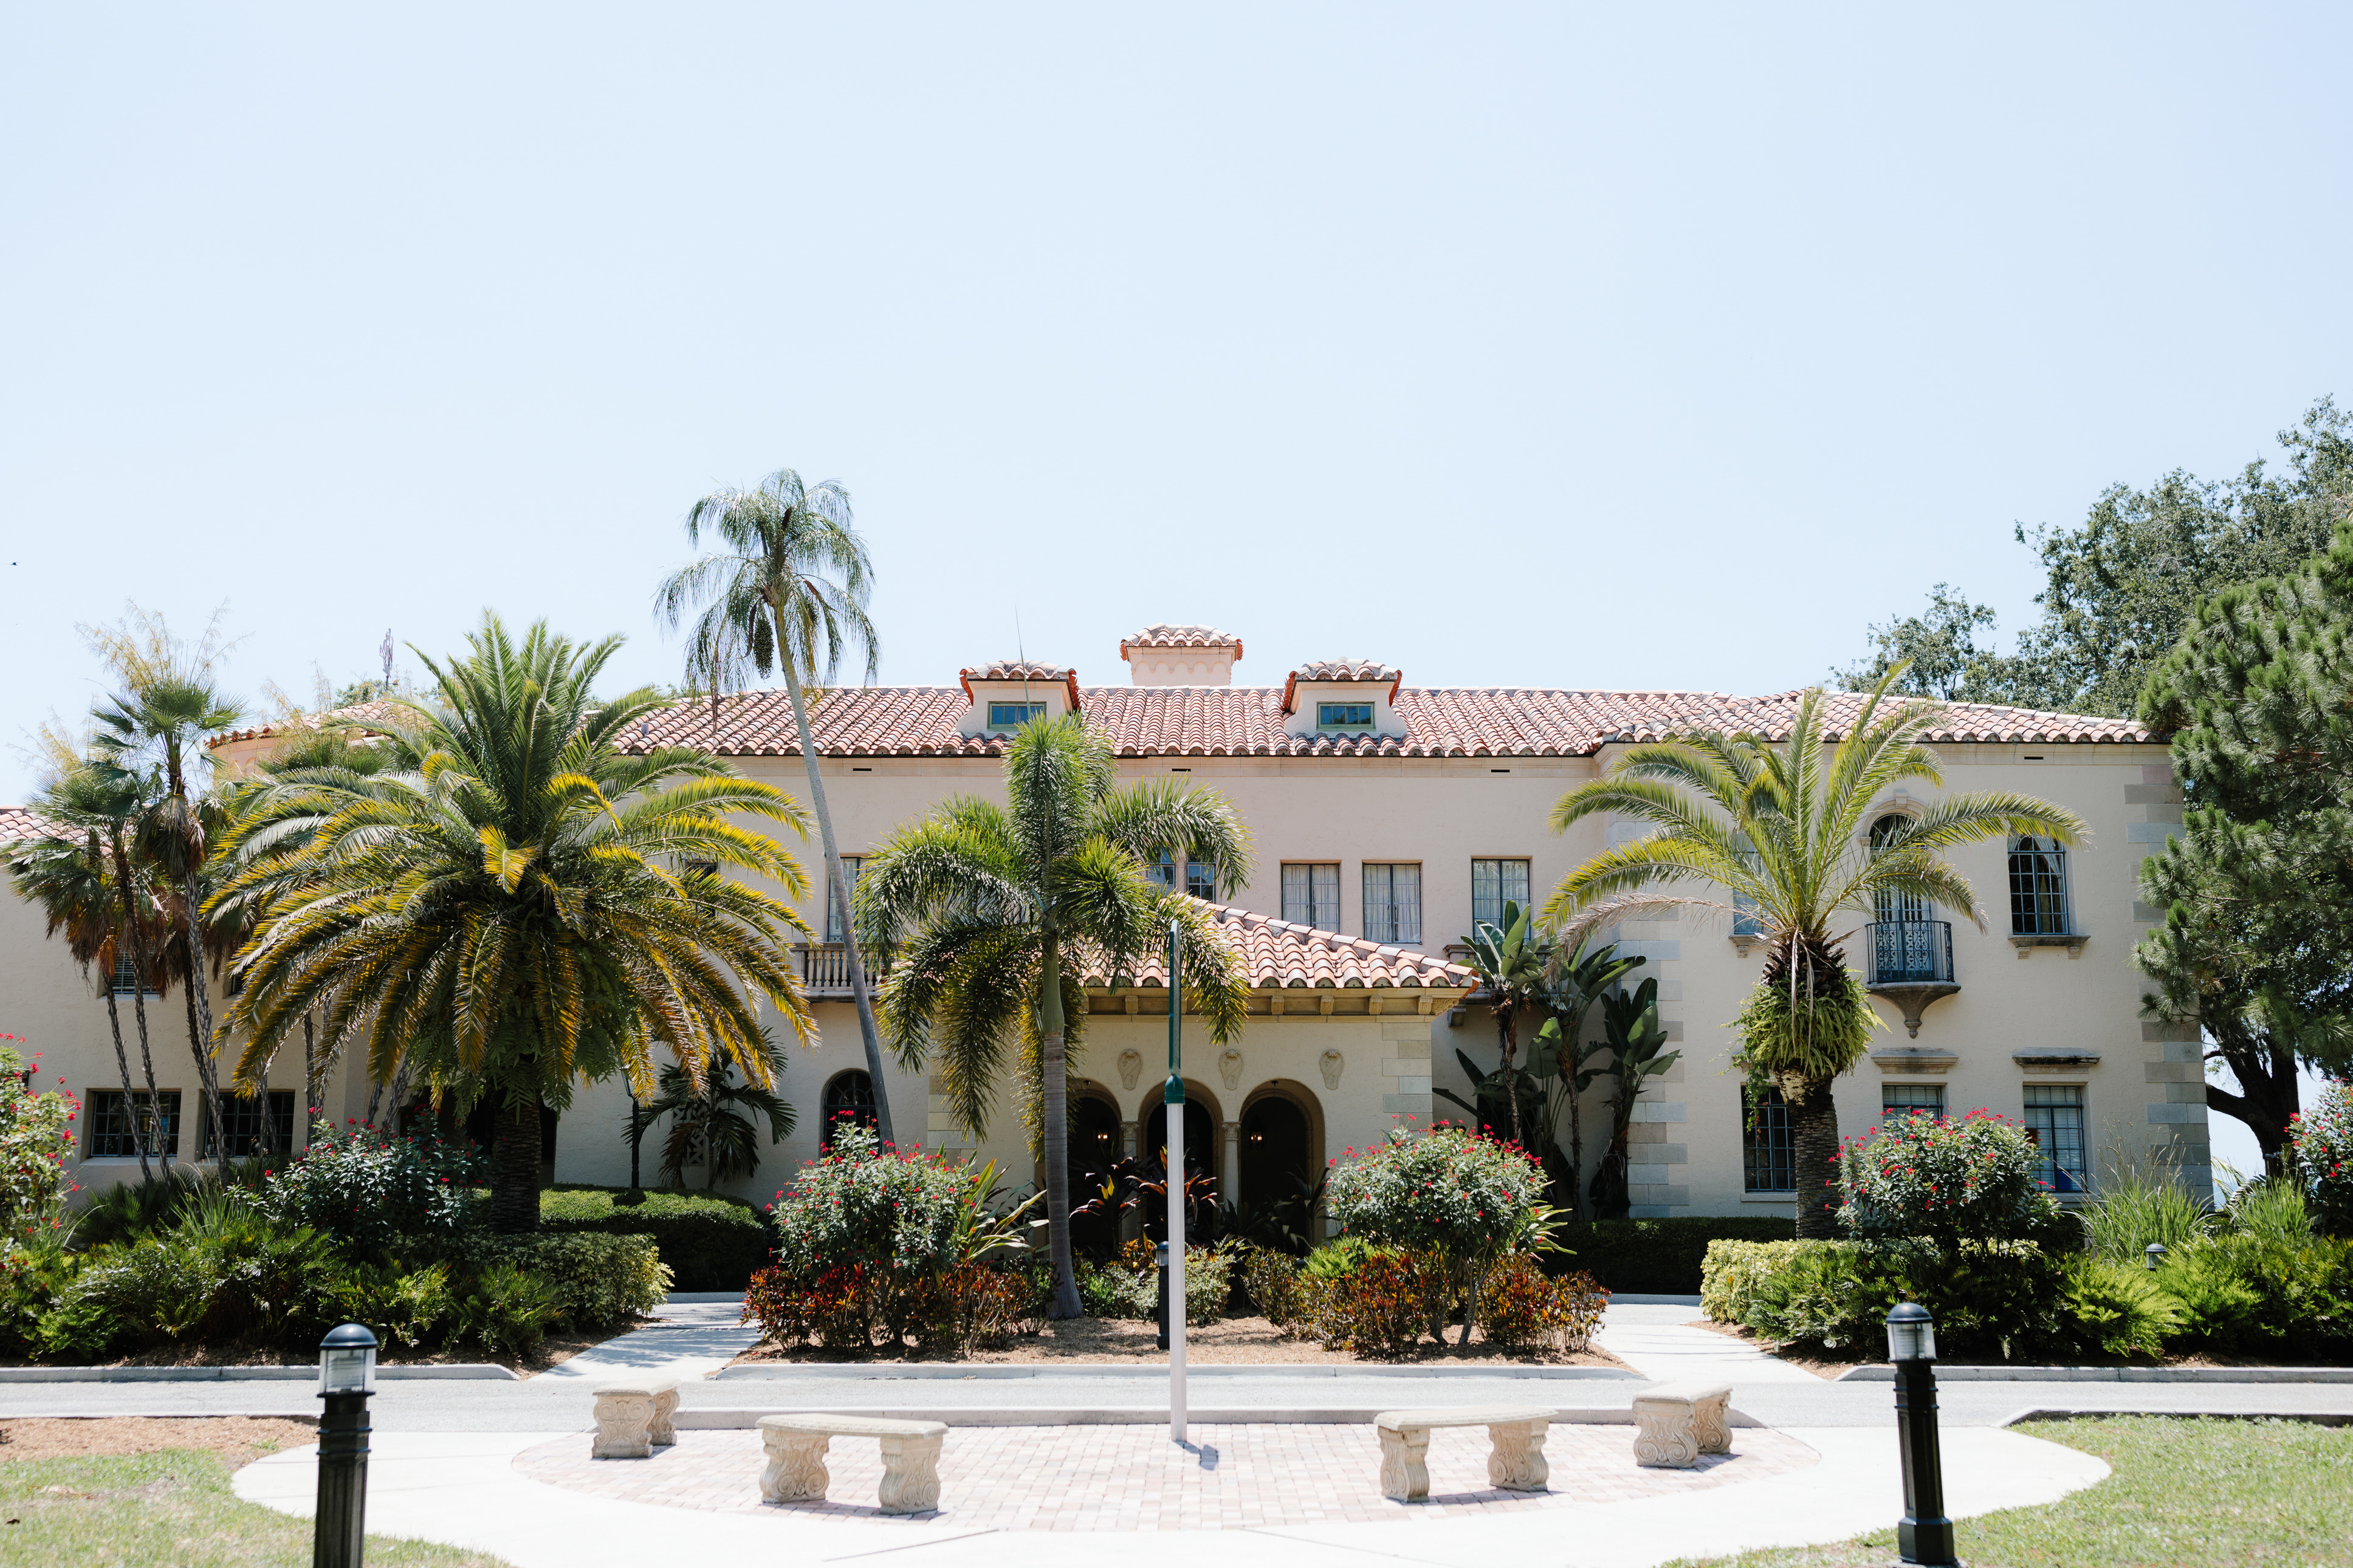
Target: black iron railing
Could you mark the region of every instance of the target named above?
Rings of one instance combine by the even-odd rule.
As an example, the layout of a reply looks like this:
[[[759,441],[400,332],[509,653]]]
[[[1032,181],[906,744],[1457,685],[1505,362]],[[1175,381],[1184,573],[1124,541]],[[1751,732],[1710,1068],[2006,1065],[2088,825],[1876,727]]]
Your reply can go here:
[[[807,993],[850,994],[851,988],[846,945],[838,942],[796,944],[804,988]],[[870,988],[879,985],[889,968],[891,951],[862,944],[859,952]]]
[[[1932,921],[1877,921],[1865,927],[1870,940],[1869,984],[1954,984],[1950,922]]]

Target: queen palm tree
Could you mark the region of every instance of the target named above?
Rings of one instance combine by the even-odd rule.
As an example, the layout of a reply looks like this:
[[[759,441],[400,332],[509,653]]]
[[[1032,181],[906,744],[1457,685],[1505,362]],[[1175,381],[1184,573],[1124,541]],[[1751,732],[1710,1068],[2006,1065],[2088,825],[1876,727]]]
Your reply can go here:
[[[706,529],[726,548],[676,572],[656,590],[657,614],[674,629],[692,607],[708,600],[690,636],[686,659],[688,686],[709,691],[715,721],[720,699],[780,669],[786,679],[825,858],[825,875],[834,908],[841,910],[844,956],[872,1089],[880,1137],[887,1143],[894,1138],[872,1000],[850,911],[850,896],[822,784],[804,684],[831,682],[846,655],[861,655],[870,683],[879,669],[879,642],[865,607],[873,578],[865,543],[855,530],[848,490],[836,479],[807,488],[796,471],[786,468],[769,476],[754,490],[721,489],[696,500],[684,520],[689,543],[698,546]]]
[[[670,868],[690,859],[733,867],[800,895],[807,885],[797,863],[771,838],[729,820],[741,814],[806,830],[806,816],[791,798],[691,746],[623,754],[617,741],[665,700],[649,688],[601,702],[591,688],[621,639],[576,646],[535,624],[520,640],[489,615],[464,656],[441,665],[426,658],[435,695],[369,721],[417,763],[357,784],[320,783],[311,803],[319,819],[279,853],[253,856],[225,879],[216,906],[260,891],[254,932],[235,959],[244,983],[228,1021],[248,1037],[237,1070],[245,1085],[315,1005],[325,1050],[358,1045],[379,1082],[408,1068],[462,1114],[482,1100],[496,1107],[490,1217],[496,1229],[524,1232],[537,1225],[542,1103],[563,1108],[575,1084],[625,1072],[639,1097],[653,1093],[652,1046],[660,1044],[698,1085],[723,1061],[764,1089],[773,1084],[754,992],[807,1040],[810,1018],[779,938],[803,926],[792,908],[742,880]],[[223,852],[237,865],[246,845],[302,804],[288,798],[278,815],[253,813],[224,835]]]
[[[1800,1194],[1825,1194],[1839,1142],[1831,1084],[1859,1060],[1879,1019],[1841,952],[1847,932],[1832,929],[1842,911],[1870,912],[1879,897],[1930,900],[1980,922],[1969,884],[1943,858],[1949,847],[2021,834],[2051,835],[2071,843],[2088,830],[2074,812],[2021,794],[1992,791],[1949,795],[1911,812],[1891,833],[1867,838],[1865,824],[1894,785],[1913,780],[1941,785],[1941,763],[1921,739],[1943,710],[1936,704],[1887,699],[1905,665],[1883,677],[1835,738],[1820,689],[1803,692],[1784,742],[1752,731],[1694,731],[1667,742],[1629,746],[1604,777],[1567,792],[1552,811],[1553,832],[1604,812],[1651,826],[1648,836],[1598,854],[1564,879],[1543,909],[1545,923],[1569,942],[1613,921],[1684,906],[1752,917],[1767,952],[1760,982],[1736,1022],[1743,1037],[1736,1059],[1747,1074],[1752,1096],[1778,1087],[1791,1108],[1796,1179]],[[1831,1204],[1819,1196],[1798,1205],[1798,1236],[1810,1239],[1832,1235]]]
[[[1074,712],[1022,725],[1006,754],[1007,805],[959,795],[891,834],[860,872],[857,921],[869,942],[904,944],[881,993],[881,1018],[897,1059],[913,1069],[934,1061],[954,1113],[976,1136],[984,1128],[1018,1038],[1025,1110],[1032,1110],[1044,1167],[1057,1319],[1081,1315],[1071,1243],[1067,1131],[1067,1073],[1086,1017],[1081,972],[1129,974],[1165,945],[1172,921],[1177,933],[1185,995],[1208,1020],[1212,1041],[1225,1044],[1242,1029],[1249,988],[1237,954],[1218,934],[1207,904],[1161,889],[1145,870],[1165,851],[1212,867],[1221,896],[1246,885],[1251,866],[1249,835],[1232,806],[1216,792],[1163,778],[1119,787],[1110,740]]]

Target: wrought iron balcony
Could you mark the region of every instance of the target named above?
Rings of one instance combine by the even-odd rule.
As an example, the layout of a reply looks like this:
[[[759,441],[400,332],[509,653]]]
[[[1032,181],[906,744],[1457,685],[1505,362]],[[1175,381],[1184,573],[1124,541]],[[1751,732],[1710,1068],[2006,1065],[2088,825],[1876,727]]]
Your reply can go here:
[[[813,998],[849,998],[852,994],[846,945],[840,942],[795,944],[805,994]],[[870,990],[880,984],[889,968],[890,950],[861,945],[860,952]]]
[[[1931,1003],[1958,991],[1954,971],[1949,922],[1935,921],[1878,921],[1866,926],[1870,954],[1866,987],[1873,994],[1885,996],[1900,1008],[1910,1037],[1916,1039],[1922,1014]]]

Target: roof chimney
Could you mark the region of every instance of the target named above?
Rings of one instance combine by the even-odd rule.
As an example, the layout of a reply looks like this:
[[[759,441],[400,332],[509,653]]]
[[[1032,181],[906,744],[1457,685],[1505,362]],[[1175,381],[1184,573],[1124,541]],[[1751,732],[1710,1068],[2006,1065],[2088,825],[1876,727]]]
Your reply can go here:
[[[1120,656],[1131,665],[1133,684],[1138,687],[1229,686],[1231,682],[1231,668],[1242,656],[1242,641],[1211,626],[1154,625],[1121,640]]]

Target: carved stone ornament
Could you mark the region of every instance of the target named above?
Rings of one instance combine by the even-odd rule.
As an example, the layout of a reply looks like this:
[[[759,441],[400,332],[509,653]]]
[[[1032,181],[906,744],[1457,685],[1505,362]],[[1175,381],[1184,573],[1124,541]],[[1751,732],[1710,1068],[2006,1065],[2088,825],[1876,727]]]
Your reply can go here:
[[[1324,1081],[1327,1089],[1335,1090],[1339,1086],[1345,1067],[1345,1056],[1336,1049],[1326,1049],[1319,1059],[1319,1065]]]
[[[1239,1089],[1245,1063],[1244,1056],[1237,1047],[1228,1047],[1219,1056],[1219,1069],[1225,1089],[1230,1091]]]
[[[1131,1091],[1135,1089],[1142,1070],[1143,1061],[1141,1053],[1132,1047],[1122,1052],[1118,1058],[1117,1065],[1123,1089]]]
[[[598,1393],[595,1405],[596,1432],[591,1454],[595,1459],[641,1458],[651,1457],[650,1430],[657,1399],[650,1392]]]
[[[766,1459],[760,1483],[763,1499],[772,1503],[823,1500],[830,1479],[824,1460],[831,1439],[825,1434],[787,1433],[767,1428],[763,1434]]]

